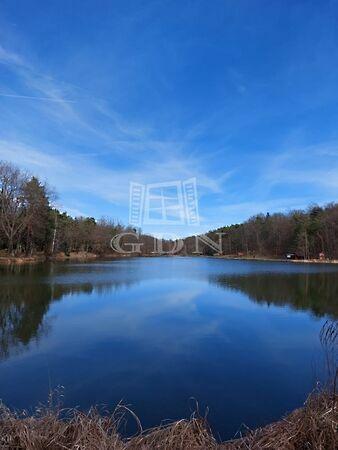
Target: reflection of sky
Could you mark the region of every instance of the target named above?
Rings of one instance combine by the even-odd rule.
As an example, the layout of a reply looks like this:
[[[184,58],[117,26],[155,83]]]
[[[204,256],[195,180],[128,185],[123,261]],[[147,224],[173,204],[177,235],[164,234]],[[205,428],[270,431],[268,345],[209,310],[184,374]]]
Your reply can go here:
[[[82,265],[56,265],[54,276],[40,274],[36,282],[81,286],[81,282],[92,284],[93,291],[72,290],[59,301],[52,303],[45,319],[50,323],[49,333],[27,351],[2,363],[0,377],[3,401],[17,407],[26,407],[45,398],[49,386],[64,385],[66,389],[66,404],[85,407],[93,403],[106,403],[111,407],[122,399],[131,404],[147,426],[153,425],[163,419],[189,415],[188,400],[192,395],[199,400],[202,406],[209,405],[211,412],[210,418],[216,429],[226,436],[231,436],[243,421],[252,426],[268,422],[301,403],[312,387],[321,367],[321,356],[318,336],[323,320],[316,319],[307,312],[293,311],[289,308],[253,303],[244,293],[213,284],[211,275],[225,273],[246,273],[255,270],[305,270],[304,266],[235,262],[207,259],[171,258],[149,259]],[[119,289],[109,289],[109,279],[112,288],[116,277],[121,285]],[[107,289],[96,289],[97,285],[105,285]],[[320,270],[331,270],[324,266]]]

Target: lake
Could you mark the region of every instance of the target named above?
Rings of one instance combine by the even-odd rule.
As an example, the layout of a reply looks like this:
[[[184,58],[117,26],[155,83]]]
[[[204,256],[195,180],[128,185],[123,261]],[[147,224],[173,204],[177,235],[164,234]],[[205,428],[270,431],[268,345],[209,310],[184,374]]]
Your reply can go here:
[[[53,263],[0,269],[0,398],[9,406],[16,408],[29,408],[46,399],[51,388],[64,385],[64,405],[85,409],[94,404],[104,404],[111,411],[120,400],[130,406],[139,417],[144,427],[156,425],[165,419],[177,419],[189,416],[198,401],[200,413],[208,411],[208,418],[215,433],[223,439],[233,437],[242,424],[254,427],[279,419],[283,414],[301,405],[318,380],[324,377],[324,357],[319,338],[321,327],[327,319],[338,319],[338,266],[252,261],[227,260],[199,257],[159,257],[126,259],[85,263]]]

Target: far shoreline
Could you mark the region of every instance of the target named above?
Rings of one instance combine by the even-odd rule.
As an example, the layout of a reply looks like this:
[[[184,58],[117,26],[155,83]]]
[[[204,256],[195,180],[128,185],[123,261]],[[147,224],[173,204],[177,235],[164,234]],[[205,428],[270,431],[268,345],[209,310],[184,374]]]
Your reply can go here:
[[[143,258],[166,257],[189,257],[198,258],[202,257],[207,258],[212,258],[233,261],[249,261],[272,262],[277,262],[299,264],[338,264],[338,260],[303,259],[293,260],[260,256],[254,257],[250,256],[210,255],[195,254],[185,255],[179,254],[171,255],[163,254],[165,255],[149,254],[144,255],[134,254],[121,254],[113,253],[100,255],[90,252],[71,252],[67,254],[61,252],[54,255],[48,255],[38,254],[30,256],[20,255],[22,256],[0,256],[0,266],[15,266],[51,262],[64,262],[71,261],[75,262],[104,261],[129,258]]]

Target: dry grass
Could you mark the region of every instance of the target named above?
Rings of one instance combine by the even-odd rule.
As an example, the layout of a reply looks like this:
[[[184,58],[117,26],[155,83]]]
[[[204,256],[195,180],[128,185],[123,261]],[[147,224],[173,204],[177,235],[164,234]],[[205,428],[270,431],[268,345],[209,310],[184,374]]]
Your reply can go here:
[[[112,415],[102,415],[94,408],[86,414],[76,410],[63,410],[58,407],[50,406],[37,408],[34,414],[16,413],[2,405],[0,409],[0,449],[55,450],[73,449],[80,450],[115,450],[152,449],[165,450],[194,449],[253,450],[259,449],[292,450],[297,449],[329,450],[337,448],[337,396],[323,392],[311,394],[303,408],[298,409],[280,421],[253,431],[248,430],[245,436],[233,441],[218,443],[214,437],[205,419],[193,415],[189,420],[182,420],[142,432],[139,421],[128,408],[119,406]],[[140,429],[136,436],[124,440],[119,432],[125,422],[127,414],[132,414]]]
[[[294,411],[283,419],[260,429],[248,431],[247,435],[242,438],[235,441],[224,444],[222,448],[225,450],[259,450],[263,449],[284,450],[333,450],[337,449],[337,428],[338,424],[336,395],[324,393],[312,393],[303,407]]]
[[[38,407],[34,414],[16,413],[0,404],[0,449],[7,450],[123,450],[210,450],[214,449],[225,450],[338,450],[338,396],[336,392],[338,373],[336,362],[336,344],[338,336],[338,322],[327,321],[321,331],[320,340],[326,356],[326,363],[329,377],[332,381],[327,390],[312,392],[303,407],[296,410],[281,420],[265,427],[254,430],[247,429],[239,439],[222,443],[217,442],[205,419],[196,414],[189,419],[163,425],[143,432],[139,419],[127,407],[119,405],[112,415],[101,414],[94,407],[87,414],[74,409],[68,410],[62,409],[59,403],[54,401],[55,396],[51,393],[47,406]],[[136,435],[128,439],[122,437],[120,432],[129,415],[135,420],[139,430]],[[60,398],[61,392],[56,392],[56,399]]]

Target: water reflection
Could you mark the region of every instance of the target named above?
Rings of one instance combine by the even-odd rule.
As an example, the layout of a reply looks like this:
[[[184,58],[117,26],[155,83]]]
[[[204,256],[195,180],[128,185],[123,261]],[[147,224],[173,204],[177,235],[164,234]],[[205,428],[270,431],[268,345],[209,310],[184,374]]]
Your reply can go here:
[[[252,301],[270,306],[274,305],[283,307],[287,306],[293,309],[298,310],[309,311],[317,317],[322,317],[327,315],[333,318],[338,318],[338,278],[337,273],[333,272],[307,273],[263,273],[260,272],[241,275],[225,275],[211,276],[210,281],[224,288],[244,292]]]
[[[52,322],[44,320],[51,304],[65,297],[81,293],[89,295],[105,295],[112,294],[122,288],[127,288],[146,280],[167,278],[171,274],[161,271],[161,267],[154,270],[154,266],[147,261],[141,263],[130,260],[112,263],[108,262],[85,264],[55,264],[31,266],[14,266],[0,269],[0,360],[28,348],[30,341],[36,342],[48,333]],[[206,280],[225,289],[242,292],[252,301],[269,306],[273,305],[311,312],[317,317],[329,316],[338,319],[338,279],[337,272],[329,270],[314,272],[312,266],[310,271],[304,271],[304,266],[299,266],[300,272],[294,272],[294,267],[280,266],[280,272],[276,272],[276,267],[269,265],[270,271],[262,271],[266,266],[256,266],[258,272],[252,272],[252,265],[244,265],[239,266],[239,274],[230,272],[226,265],[225,274],[219,273],[220,267],[215,265],[210,272],[210,267],[204,268],[202,274],[198,269],[200,264],[185,271],[183,275],[193,279]],[[155,309],[164,307],[165,301],[160,304],[151,306]],[[183,299],[178,297],[177,304]],[[133,311],[128,312],[133,318]],[[180,278],[182,274],[174,274]],[[284,269],[290,269],[290,273]]]
[[[130,279],[101,279],[95,275],[99,273],[102,274],[103,269],[99,265],[90,267],[78,266],[75,270],[76,275],[74,278],[74,265],[51,265],[41,265],[13,266],[0,268],[0,360],[5,359],[12,355],[17,354],[29,348],[31,342],[37,343],[40,338],[47,335],[52,322],[43,320],[50,309],[50,303],[58,301],[67,296],[82,293],[90,295],[95,294],[101,295],[111,293],[123,287],[127,287],[137,282]],[[89,274],[92,278],[92,282],[85,281]],[[81,274],[86,274],[86,278],[81,281]],[[112,272],[110,267],[106,273]]]
[[[67,406],[79,405],[84,408],[96,403],[104,403],[112,407],[122,399],[132,404],[146,427],[155,425],[165,418],[177,419],[189,414],[188,403],[191,395],[210,408],[210,420],[224,438],[233,436],[242,421],[253,427],[271,421],[302,402],[316,380],[313,370],[321,351],[318,336],[322,320],[316,318],[326,315],[337,317],[337,269],[333,267],[278,264],[198,258],[149,258],[84,264],[56,264],[0,269],[0,352],[2,360],[0,366],[0,397],[11,406],[26,408],[46,399],[49,388],[60,384],[66,387]]]

